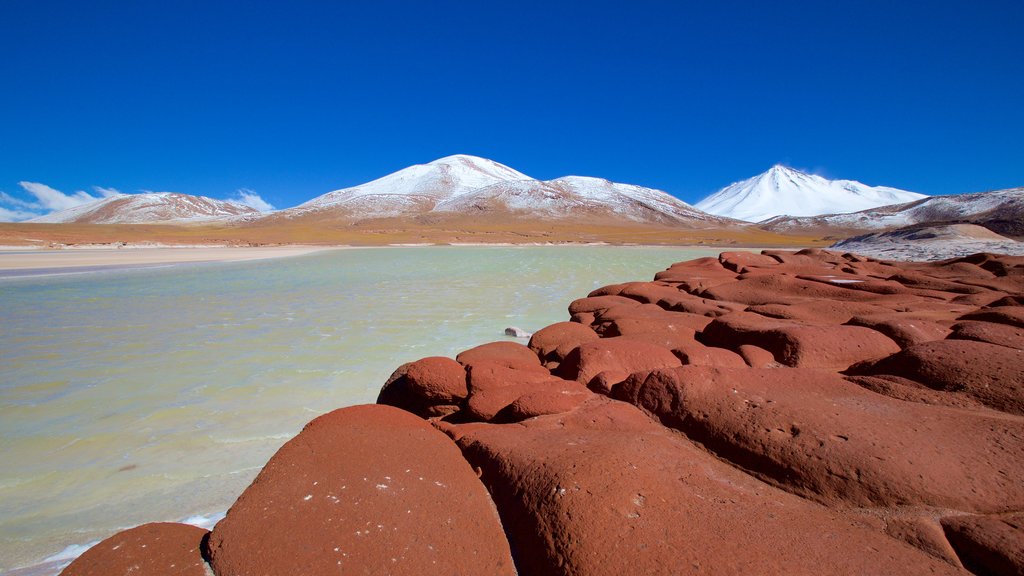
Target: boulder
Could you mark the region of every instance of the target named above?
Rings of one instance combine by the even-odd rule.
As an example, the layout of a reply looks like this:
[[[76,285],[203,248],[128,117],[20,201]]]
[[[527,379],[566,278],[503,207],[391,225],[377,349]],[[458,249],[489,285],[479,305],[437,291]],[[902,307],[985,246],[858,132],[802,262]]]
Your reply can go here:
[[[705,328],[698,339],[706,345],[732,349],[744,344],[754,345],[769,351],[779,363],[795,367],[843,370],[858,362],[886,357],[900,350],[899,345],[882,333],[868,328],[853,326],[814,326],[794,321],[770,319],[748,312],[728,314],[716,319]]]
[[[540,358],[546,361],[562,361],[566,355],[581,344],[599,339],[599,335],[591,327],[575,322],[560,322],[548,326],[535,333],[531,338],[528,345]]]
[[[954,568],[857,521],[775,489],[714,458],[679,435],[655,423],[631,406],[595,396],[571,413],[533,418],[515,425],[467,424],[441,426],[455,439],[468,461],[477,468],[497,504],[520,574],[536,575],[584,574],[592,576],[631,574],[672,575],[696,572],[714,574],[953,574]]]
[[[915,345],[874,363],[856,367],[850,372],[855,375],[893,375],[910,379],[935,390],[968,395],[994,409],[1018,415],[1024,415],[1024,351],[989,343],[970,340],[943,340]]]
[[[750,305],[779,304],[790,304],[812,299],[828,299],[840,301],[870,301],[880,297],[867,292],[805,280],[781,274],[760,274],[741,278],[735,282],[714,286],[703,291],[700,295],[705,298],[728,301]]]
[[[490,364],[479,364],[470,369],[470,395],[463,412],[459,414],[459,421],[489,422],[496,419],[507,421],[528,413],[524,405],[503,414],[507,408],[525,395],[542,396],[551,394],[565,396],[554,403],[550,397],[546,400],[549,404],[563,406],[570,402],[570,398],[582,393],[590,394],[585,387],[574,381],[569,381],[547,374],[543,374],[531,371],[513,370],[502,366]],[[543,400],[535,398],[529,406],[537,406]]]
[[[1009,325],[1024,328],[1024,306],[998,306],[966,314],[960,317],[960,320],[971,320],[984,321]]]
[[[382,388],[377,399],[377,404],[386,404],[407,410],[423,417],[430,417],[436,414],[439,406],[452,406],[456,408],[464,401],[468,394],[465,368],[454,360],[444,357],[428,357],[416,361],[404,364],[395,371]]]
[[[210,531],[192,525],[173,523],[149,523],[117,533],[93,546],[76,559],[61,572],[61,576],[163,576],[167,575],[194,576],[206,576],[208,567],[201,553],[201,543]]]
[[[623,374],[623,379],[630,373],[664,367],[681,366],[680,360],[668,349],[652,344],[624,337],[602,338],[603,339],[582,344],[568,355],[559,367],[558,374],[565,379],[575,380],[587,386],[599,373],[606,371],[613,371]]]
[[[675,347],[672,352],[679,358],[683,365],[723,366],[728,367],[746,367],[747,363],[741,355],[725,348],[709,347],[698,342],[694,341]]]
[[[640,305],[638,301],[628,298],[616,295],[606,295],[604,296],[588,297],[575,300],[569,305],[568,310],[570,314],[585,313],[592,313],[619,305]]]
[[[540,372],[546,372],[536,354],[528,347],[520,343],[508,341],[499,341],[476,346],[457,355],[456,362],[468,367],[480,363],[490,363],[502,365],[510,368],[524,370],[532,370]]]
[[[727,460],[794,493],[829,505],[876,506],[924,505],[990,513],[1012,511],[1024,505],[1024,431],[1024,421],[989,412],[978,412],[899,401],[864,389],[826,371],[784,368],[759,370],[692,366],[635,374],[612,390],[612,396],[641,407],[667,426],[675,428]]]
[[[494,506],[482,484],[451,441],[421,418],[389,406],[371,405],[339,409],[317,418],[277,452],[214,529],[209,539],[208,551],[215,574],[251,576],[293,574],[312,576],[350,572],[390,574],[515,574],[509,548]]]
[[[952,327],[952,333],[947,336],[951,339],[972,340],[1005,346],[1024,351],[1024,328],[1013,325],[979,321],[964,321],[956,324]]]
[[[940,324],[908,315],[890,313],[884,314],[856,315],[846,323],[852,326],[860,326],[872,329],[880,332],[894,341],[902,348],[926,342],[945,339],[949,334],[950,329]]]

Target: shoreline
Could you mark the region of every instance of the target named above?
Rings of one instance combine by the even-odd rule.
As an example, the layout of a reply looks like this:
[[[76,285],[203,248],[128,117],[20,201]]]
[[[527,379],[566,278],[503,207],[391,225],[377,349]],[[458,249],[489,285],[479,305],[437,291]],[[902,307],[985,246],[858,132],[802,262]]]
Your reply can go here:
[[[769,249],[761,246],[713,246],[702,244],[665,245],[657,244],[561,243],[399,243],[374,246],[328,245],[233,246],[221,245],[84,245],[56,249],[39,247],[0,246],[0,279],[20,278],[160,267],[181,264],[235,262],[299,256],[330,250],[396,248],[448,247],[458,248],[479,247],[511,248],[516,247],[605,247],[685,249],[697,248],[721,251],[739,250],[743,251]]]
[[[326,250],[339,249],[345,247],[306,246],[242,247],[220,246],[139,246],[133,247],[89,246],[72,248],[53,249],[12,249],[8,247],[0,247],[0,278],[14,278],[95,272],[125,269],[148,268],[190,263],[237,262],[306,255]]]

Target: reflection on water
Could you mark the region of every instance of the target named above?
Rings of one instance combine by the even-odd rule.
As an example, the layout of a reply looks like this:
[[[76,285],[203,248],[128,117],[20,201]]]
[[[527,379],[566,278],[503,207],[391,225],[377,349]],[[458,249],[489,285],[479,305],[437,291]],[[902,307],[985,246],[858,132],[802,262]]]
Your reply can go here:
[[[0,571],[33,564],[70,546],[91,542],[138,523],[216,514],[226,509],[278,447],[315,416],[338,407],[374,401],[380,386],[399,364],[429,355],[451,356],[470,346],[503,338],[504,327],[515,325],[530,331],[567,318],[566,304],[596,287],[615,282],[649,278],[672,262],[712,254],[712,250],[604,247],[419,247],[339,250],[288,259],[105,272],[80,275],[0,280],[0,485]]]

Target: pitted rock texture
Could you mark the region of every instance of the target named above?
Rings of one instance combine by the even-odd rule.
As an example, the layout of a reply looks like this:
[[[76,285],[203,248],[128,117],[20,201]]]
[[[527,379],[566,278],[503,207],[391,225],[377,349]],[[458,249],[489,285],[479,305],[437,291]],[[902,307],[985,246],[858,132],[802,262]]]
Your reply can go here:
[[[411,413],[387,406],[373,405],[338,409],[316,419],[278,451],[210,534],[208,553],[217,576],[304,574],[313,575],[348,573],[393,574],[514,574],[507,541],[489,496],[458,450],[445,436]]]
[[[210,531],[195,526],[175,523],[149,523],[117,533],[87,550],[61,572],[61,576],[205,576],[207,565],[201,554],[201,543]]]

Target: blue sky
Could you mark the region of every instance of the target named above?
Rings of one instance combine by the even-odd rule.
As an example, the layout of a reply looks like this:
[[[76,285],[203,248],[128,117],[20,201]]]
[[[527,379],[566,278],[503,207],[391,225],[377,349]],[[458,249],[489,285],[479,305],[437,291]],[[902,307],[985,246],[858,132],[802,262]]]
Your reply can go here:
[[[54,193],[101,195],[101,189],[175,191],[227,199],[245,192],[281,208],[418,163],[460,152],[487,157],[543,180],[574,173],[663,189],[689,202],[781,163],[821,174],[935,194],[1024,186],[1024,3],[1019,0],[864,2],[348,2],[92,1],[4,0],[0,9],[0,208],[8,214],[65,201],[42,189],[30,190],[18,182],[38,183]]]

